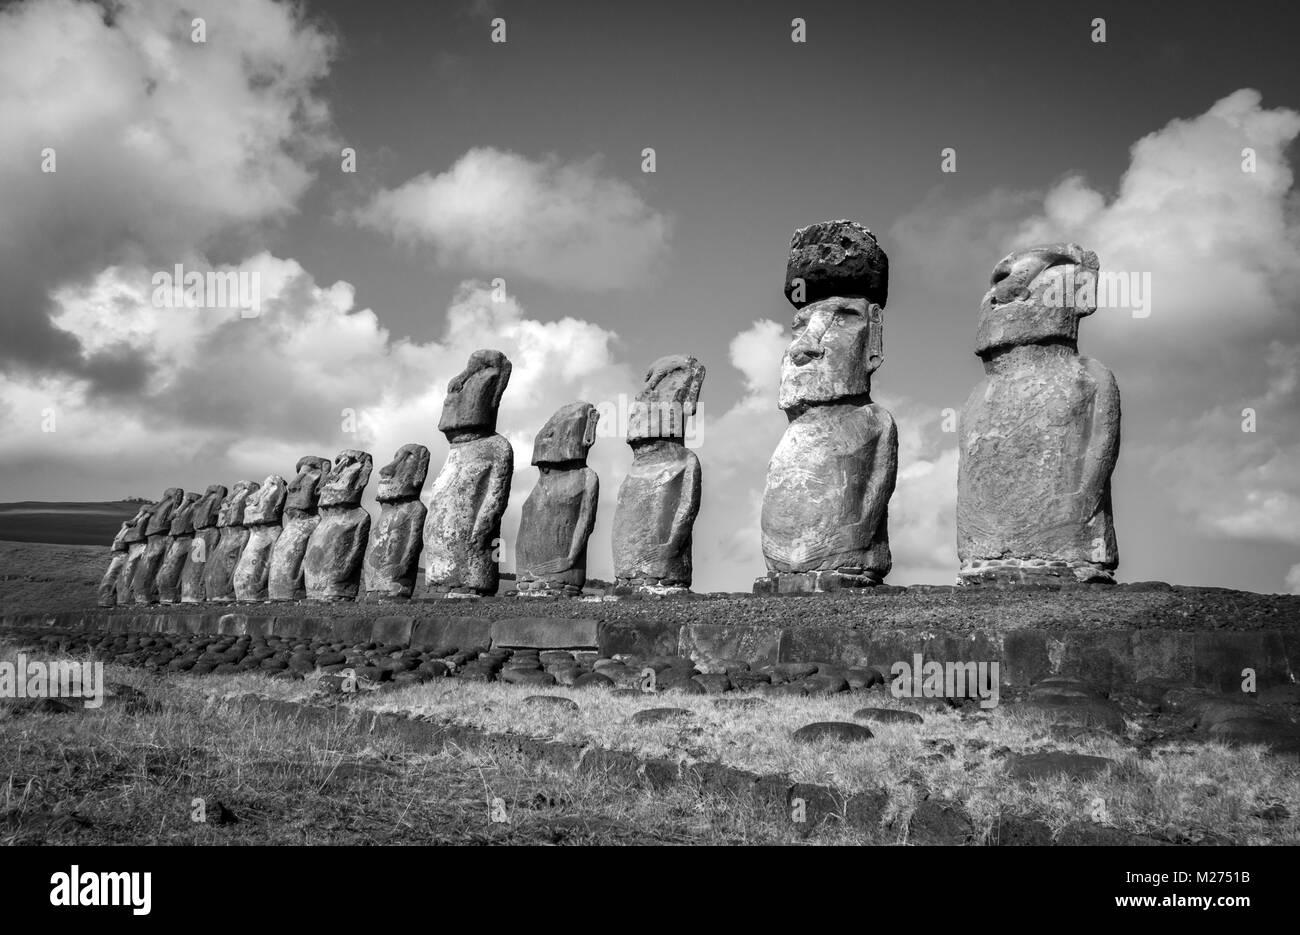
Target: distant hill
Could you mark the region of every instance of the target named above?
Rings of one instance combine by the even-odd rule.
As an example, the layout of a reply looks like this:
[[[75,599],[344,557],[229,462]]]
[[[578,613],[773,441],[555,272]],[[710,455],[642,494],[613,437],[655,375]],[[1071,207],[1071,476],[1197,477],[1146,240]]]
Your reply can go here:
[[[134,516],[143,500],[132,499],[112,502],[52,502],[30,501],[11,503],[0,503],[0,540],[75,545],[110,545],[122,522]]]

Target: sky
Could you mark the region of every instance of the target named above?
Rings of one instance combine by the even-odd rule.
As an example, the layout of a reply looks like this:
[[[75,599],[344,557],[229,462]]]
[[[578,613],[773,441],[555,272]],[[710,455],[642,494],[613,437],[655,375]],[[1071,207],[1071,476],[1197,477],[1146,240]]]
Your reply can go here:
[[[445,387],[476,347],[500,348],[515,364],[498,423],[516,451],[505,555],[537,473],[529,464],[533,436],[555,409],[578,398],[616,408],[636,393],[651,361],[688,352],[707,367],[692,444],[703,465],[703,504],[694,535],[696,590],[745,590],[764,570],[757,522],[767,461],[787,423],[775,400],[792,311],[781,292],[791,233],[815,221],[849,217],[874,230],[891,261],[883,360],[872,395],[895,415],[900,434],[899,482],[889,508],[894,583],[951,583],[957,568],[955,522],[957,443],[953,417],[983,373],[972,342],[991,268],[1013,249],[1063,239],[1097,252],[1102,268],[1150,284],[1147,308],[1105,307],[1081,323],[1080,350],[1116,373],[1123,402],[1122,446],[1112,485],[1121,578],[1300,593],[1300,199],[1294,187],[1300,103],[1293,4],[1100,3],[1056,9],[1026,2],[866,4],[818,3],[351,2],[22,0],[0,10],[0,432],[0,500],[109,500],[291,473],[299,456],[363,447],[382,465],[405,442],[430,446],[433,479],[449,447],[436,429]],[[261,309],[159,307],[154,275],[175,268],[257,273]],[[610,420],[589,456],[603,483],[588,572],[609,578],[612,507],[632,454]]]

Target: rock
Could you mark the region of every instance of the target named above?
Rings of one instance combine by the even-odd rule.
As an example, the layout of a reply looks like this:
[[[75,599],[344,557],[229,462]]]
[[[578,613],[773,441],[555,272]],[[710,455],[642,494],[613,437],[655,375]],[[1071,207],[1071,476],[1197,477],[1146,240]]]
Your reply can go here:
[[[731,690],[732,686],[730,679],[724,674],[702,674],[693,677],[692,681],[698,684],[709,694],[721,694]]]
[[[690,716],[691,712],[687,709],[674,707],[657,707],[641,710],[632,715],[631,722],[640,725],[652,724]]]
[[[614,688],[614,682],[607,677],[597,672],[590,672],[576,678],[573,683],[573,688]]]
[[[1046,716],[1052,724],[1103,730],[1116,734],[1123,734],[1126,728],[1123,714],[1117,705],[1096,698],[1048,696],[1040,700],[1030,700],[1017,706],[1017,710],[1036,711]]]
[[[840,742],[858,742],[872,739],[874,735],[869,729],[862,725],[848,722],[827,721],[812,723],[799,728],[792,733],[792,739],[803,742],[817,742],[826,740]]]
[[[741,709],[760,708],[767,707],[767,703],[763,699],[752,697],[745,697],[743,698],[721,698],[714,701],[715,708],[724,709]]]
[[[166,604],[178,603],[181,599],[181,577],[194,537],[193,515],[201,495],[195,492],[185,493],[182,500],[173,513],[167,536],[166,550],[155,578],[158,600]]]
[[[267,477],[260,488],[247,501],[244,514],[244,527],[249,530],[248,540],[240,555],[235,567],[232,580],[235,597],[240,601],[267,601],[268,595],[270,564],[273,547],[282,531],[282,515],[287,492],[287,483],[281,476],[273,474]]]
[[[856,691],[869,689],[877,685],[885,685],[886,681],[883,674],[876,669],[868,667],[869,668],[851,668],[846,671],[845,678],[850,690]]]
[[[784,295],[796,308],[837,296],[863,296],[882,307],[886,304],[888,285],[888,259],[872,232],[853,221],[838,220],[817,223],[796,231],[791,240],[787,261]]]
[[[773,668],[775,673],[788,680],[798,679],[813,675],[817,672],[817,664],[804,662],[777,663]]]
[[[1270,717],[1255,715],[1221,720],[1212,725],[1207,731],[1209,738],[1233,745],[1264,745],[1279,753],[1300,753],[1300,726]]]
[[[893,709],[867,707],[854,712],[853,717],[858,719],[887,724],[918,724],[923,723],[923,717],[915,712]]]
[[[197,501],[192,512],[194,531],[180,577],[180,602],[185,603],[199,603],[206,600],[206,561],[208,556],[215,553],[221,533],[218,523],[222,507],[228,495],[227,487],[220,485],[211,485]]]
[[[579,709],[578,704],[571,699],[560,696],[548,695],[535,695],[524,698],[525,703],[529,703],[537,705],[575,711]]]
[[[617,589],[633,593],[668,595],[689,590],[692,579],[692,528],[700,506],[701,470],[698,456],[684,445],[688,420],[694,415],[706,369],[692,357],[678,355],[661,358],[653,363],[630,412],[627,441],[633,450],[632,466],[620,487],[613,525],[613,551]]]
[[[244,525],[244,515],[249,498],[258,490],[259,484],[254,481],[238,481],[222,503],[217,519],[218,537],[215,549],[207,554],[204,569],[204,599],[209,602],[230,602],[235,599],[233,576],[239,558],[249,538],[250,532]]]
[[[976,349],[987,374],[968,399],[960,415],[957,517],[960,584],[1031,583],[1042,580],[1111,583],[1118,559],[1111,509],[1110,478],[1118,456],[1120,417],[1119,391],[1113,374],[1101,364],[1077,354],[1078,321],[1096,310],[1097,255],[1072,244],[1052,244],[1012,253],[993,268],[992,285],[982,302]]]
[[[771,677],[768,673],[746,672],[737,672],[729,675],[734,689],[742,691],[752,690],[770,683]]]
[[[306,455],[298,460],[295,477],[287,486],[283,515],[282,530],[271,550],[268,574],[268,600],[275,602],[300,600],[306,597],[303,563],[310,538],[320,521],[318,506],[321,491],[332,470],[330,459]]]
[[[556,680],[554,676],[543,671],[526,669],[506,668],[500,672],[500,680],[509,684],[514,684],[536,686],[550,686],[556,684]]]
[[[588,671],[577,665],[570,666],[561,666],[550,670],[551,674],[555,677],[557,684],[564,686],[571,686],[575,684],[577,679],[583,676]]]
[[[673,683],[659,690],[664,691],[669,691],[681,694],[704,694],[708,693],[706,687],[693,679],[687,679],[682,681]]]
[[[435,678],[445,677],[450,671],[449,667],[444,663],[438,660],[431,660],[421,663],[417,668],[418,671],[430,677]]]
[[[591,403],[579,402],[563,406],[547,422],[535,437],[532,464],[539,468],[538,482],[523,505],[516,548],[517,583],[520,591],[532,594],[558,593],[570,596],[581,594],[586,578],[586,548],[595,521],[599,495],[599,476],[586,465],[589,450],[595,440],[599,413]]]
[[[1013,779],[1032,781],[1045,780],[1060,776],[1083,780],[1094,778],[1108,767],[1116,765],[1114,761],[1106,758],[1082,754],[1055,752],[1045,752],[1020,755],[1011,759],[1008,774]]]
[[[424,445],[408,444],[398,449],[392,462],[380,469],[377,499],[380,505],[380,513],[367,548],[363,569],[363,584],[367,595],[374,599],[400,600],[410,598],[415,590],[419,560],[423,545],[423,531],[427,510],[420,500],[420,492],[425,482],[430,460],[430,451]]]
[[[319,521],[309,538],[302,565],[307,599],[328,601],[354,600],[360,588],[362,568],[371,524],[370,514],[359,505],[372,470],[372,456],[364,451],[348,449],[340,452],[322,486],[318,500]]]

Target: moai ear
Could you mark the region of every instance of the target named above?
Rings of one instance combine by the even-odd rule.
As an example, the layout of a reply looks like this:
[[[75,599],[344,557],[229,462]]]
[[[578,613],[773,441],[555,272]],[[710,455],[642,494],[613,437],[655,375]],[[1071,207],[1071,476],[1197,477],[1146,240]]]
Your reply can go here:
[[[588,408],[588,413],[583,436],[583,446],[588,449],[595,443],[597,426],[600,416],[599,410],[592,406]]]
[[[883,363],[883,308],[872,302],[867,308],[867,318],[869,325],[869,332],[867,353],[868,357],[867,362],[869,372],[874,372]]]

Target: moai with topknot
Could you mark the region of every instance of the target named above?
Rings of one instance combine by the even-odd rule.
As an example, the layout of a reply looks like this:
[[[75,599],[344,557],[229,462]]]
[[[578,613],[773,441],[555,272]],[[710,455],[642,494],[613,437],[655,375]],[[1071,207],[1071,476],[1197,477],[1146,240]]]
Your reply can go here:
[[[406,600],[411,597],[417,582],[424,527],[427,511],[420,499],[420,493],[426,479],[430,460],[429,448],[419,444],[407,444],[398,449],[393,461],[380,469],[377,496],[380,507],[380,514],[367,548],[363,574],[363,585],[368,598],[375,600]]]
[[[222,529],[217,526],[222,507],[228,495],[228,489],[223,485],[218,484],[209,486],[196,503],[192,515],[194,532],[181,574],[180,589],[182,603],[200,603],[206,599],[205,577],[208,556],[215,553]]]
[[[288,485],[281,532],[271,550],[268,580],[268,597],[271,602],[300,601],[306,597],[305,579],[302,567],[311,535],[320,523],[319,502],[321,491],[332,470],[332,462],[326,457],[306,456],[299,459],[295,469],[296,475]]]
[[[509,441],[495,432],[498,409],[513,367],[504,354],[495,350],[476,350],[470,357],[465,370],[450,381],[438,428],[450,442],[451,449],[433,486],[424,532],[425,592],[431,597],[495,596],[499,583],[498,553],[501,521],[507,505],[513,470],[513,451]]]
[[[147,522],[148,512],[148,505],[141,505],[133,518],[122,523],[112,543],[112,558],[97,590],[97,604],[102,607],[112,607],[117,604],[119,584],[123,570],[127,566],[129,545],[127,538],[139,523]]]
[[[372,517],[359,505],[372,470],[372,456],[367,452],[349,449],[339,453],[322,488],[318,503],[321,517],[309,540],[303,564],[307,599],[334,601],[355,600],[360,587],[362,568]]]
[[[857,222],[843,220],[817,223],[797,231],[791,240],[784,293],[795,308],[793,339],[783,355],[778,403],[790,421],[769,463],[761,511],[762,547],[768,573],[753,586],[757,593],[804,593],[879,586],[892,566],[886,513],[897,478],[897,431],[892,414],[871,399],[872,375],[883,361],[883,308],[887,300],[888,260],[873,234]]]
[[[232,576],[232,582],[236,600],[246,602],[262,602],[268,600],[269,573],[272,550],[282,532],[282,515],[287,493],[287,484],[283,477],[273,474],[268,476],[246,505],[243,524],[249,531],[249,538],[240,555]]]
[[[250,536],[250,531],[244,524],[244,516],[249,500],[261,486],[255,481],[238,481],[223,502],[217,520],[219,535],[215,548],[207,554],[204,573],[205,600],[209,602],[232,602],[235,598],[233,575],[240,556]]]
[[[1118,555],[1112,517],[1110,478],[1118,457],[1120,434],[1120,396],[1112,371],[1077,352],[1078,320],[1096,311],[1097,255],[1071,243],[1056,243],[1014,252],[995,266],[981,309],[975,350],[986,373],[967,401],[960,416],[957,515],[959,585],[993,585],[1068,582],[1113,584]]]
[[[156,577],[159,602],[166,604],[179,603],[181,596],[181,576],[190,550],[194,535],[193,514],[201,496],[196,492],[185,493],[181,503],[173,513],[169,529],[166,552]]]
[[[671,595],[689,592],[692,579],[692,530],[701,500],[701,467],[697,455],[685,446],[686,423],[695,414],[706,368],[693,357],[674,354],[655,361],[647,373],[643,387],[630,410],[627,441],[633,450],[633,462],[620,487],[613,523],[613,553],[617,595]]]
[[[586,580],[586,547],[595,522],[599,496],[599,478],[587,464],[588,453],[595,440],[599,413],[590,402],[574,402],[559,409],[540,430],[534,441],[532,462],[539,470],[538,482],[523,505],[516,551],[516,576],[519,596],[580,596]]]

